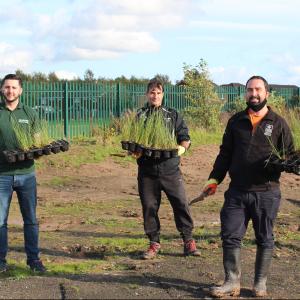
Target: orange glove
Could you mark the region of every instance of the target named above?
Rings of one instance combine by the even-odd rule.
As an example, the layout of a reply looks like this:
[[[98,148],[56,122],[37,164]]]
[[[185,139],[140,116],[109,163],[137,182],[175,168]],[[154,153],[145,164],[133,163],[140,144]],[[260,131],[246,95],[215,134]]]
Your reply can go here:
[[[216,190],[217,190],[218,182],[216,179],[212,178],[210,178],[206,183],[204,186],[203,190],[203,194],[204,193],[209,196],[215,194]]]

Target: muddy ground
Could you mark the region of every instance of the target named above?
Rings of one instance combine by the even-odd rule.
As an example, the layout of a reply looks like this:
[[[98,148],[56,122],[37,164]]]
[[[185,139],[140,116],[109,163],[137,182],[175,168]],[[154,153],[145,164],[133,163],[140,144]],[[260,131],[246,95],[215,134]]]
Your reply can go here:
[[[220,225],[219,214],[223,199],[223,194],[228,185],[228,178],[220,185],[217,194],[191,207],[195,225],[195,238],[203,256],[185,258],[182,254],[182,243],[176,230],[171,209],[167,199],[163,198],[160,212],[162,231],[162,251],[156,260],[148,261],[140,260],[140,254],[148,245],[143,233],[143,224],[136,180],[137,172],[135,164],[123,158],[112,156],[100,163],[83,164],[80,168],[51,166],[37,171],[38,183],[38,213],[40,225],[40,238],[41,256],[49,271],[46,275],[41,276],[29,273],[26,267],[23,245],[22,221],[15,196],[11,209],[9,220],[9,241],[10,245],[8,260],[11,270],[0,277],[0,298],[45,299],[68,299],[123,298],[142,299],[209,298],[208,290],[214,283],[221,283],[223,276],[221,243],[219,236]],[[270,298],[279,299],[298,299],[300,294],[300,229],[299,225],[300,211],[300,176],[283,173],[282,180],[282,204],[276,223],[276,248],[268,284]],[[198,195],[208,175],[218,150],[218,146],[199,146],[183,158],[181,167],[186,185],[186,191],[189,199]],[[242,248],[242,287],[241,298],[250,298],[254,269],[255,247],[251,223]],[[77,151],[80,156],[80,147],[74,147],[69,151]]]

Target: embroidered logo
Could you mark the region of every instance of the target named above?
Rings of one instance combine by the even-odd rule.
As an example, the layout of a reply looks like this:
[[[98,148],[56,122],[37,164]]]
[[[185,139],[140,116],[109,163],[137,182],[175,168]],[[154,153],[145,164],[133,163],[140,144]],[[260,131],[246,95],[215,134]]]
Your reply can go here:
[[[29,120],[25,119],[19,119],[18,122],[24,124],[29,124]]]
[[[269,136],[273,135],[272,134],[273,129],[273,125],[269,124],[266,124],[265,131],[264,130],[264,135]]]

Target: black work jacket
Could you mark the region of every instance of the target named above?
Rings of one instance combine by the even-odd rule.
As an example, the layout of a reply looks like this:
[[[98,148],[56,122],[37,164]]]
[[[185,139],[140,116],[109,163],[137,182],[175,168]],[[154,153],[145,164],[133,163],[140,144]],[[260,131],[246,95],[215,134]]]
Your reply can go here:
[[[291,132],[285,120],[269,108],[269,111],[259,124],[253,134],[252,130],[253,128],[247,110],[235,114],[228,122],[223,138],[222,144],[209,178],[215,178],[221,184],[228,170],[231,181],[230,186],[241,190],[250,191],[259,191],[268,189],[279,186],[280,171],[267,168],[265,161],[270,158],[274,147],[283,155],[294,153],[294,147]]]
[[[145,156],[141,156],[137,161],[139,168],[139,174],[142,175],[142,174],[147,175],[172,174],[179,170],[180,157],[165,158],[161,158],[157,159],[151,158]],[[162,105],[158,109],[159,109],[162,110],[165,122],[170,131],[174,133],[179,144],[183,141],[190,141],[189,131],[183,119],[180,115],[176,110]],[[148,104],[137,111],[137,116],[146,118],[151,115],[154,109],[157,109],[150,106]]]

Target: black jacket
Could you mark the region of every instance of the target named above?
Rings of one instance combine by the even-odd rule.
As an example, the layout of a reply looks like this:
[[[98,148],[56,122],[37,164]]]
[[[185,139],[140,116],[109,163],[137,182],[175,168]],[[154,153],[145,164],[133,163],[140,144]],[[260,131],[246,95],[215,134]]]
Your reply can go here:
[[[270,156],[274,147],[283,155],[294,153],[294,147],[291,132],[285,120],[269,108],[269,111],[259,124],[253,134],[252,131],[252,125],[247,110],[235,114],[228,122],[223,138],[222,144],[209,178],[215,178],[221,184],[228,170],[231,180],[230,186],[241,190],[250,191],[258,191],[267,189],[279,185],[280,171],[267,168],[265,162]]]
[[[147,175],[172,174],[179,169],[180,157],[170,158],[163,158],[157,159],[141,156],[137,161],[139,168],[139,173]],[[190,141],[189,131],[183,119],[176,110],[162,105],[163,106],[157,108],[162,110],[164,117],[165,122],[170,131],[175,133],[178,145],[183,141]],[[140,117],[144,116],[147,118],[152,112],[155,108],[152,107],[147,104],[147,105],[141,108],[137,112],[137,116]]]

